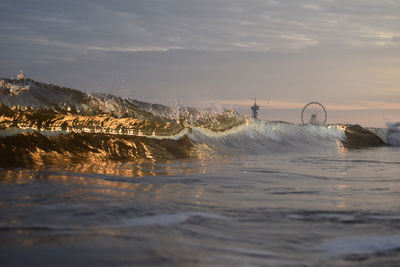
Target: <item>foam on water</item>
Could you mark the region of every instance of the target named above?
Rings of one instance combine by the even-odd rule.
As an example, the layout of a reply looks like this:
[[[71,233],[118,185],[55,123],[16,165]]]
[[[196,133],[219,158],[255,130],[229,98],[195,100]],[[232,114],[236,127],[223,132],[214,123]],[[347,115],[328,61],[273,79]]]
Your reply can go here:
[[[392,145],[393,146],[400,146],[400,122],[396,122],[398,123],[389,124],[388,126],[387,137],[388,144]]]
[[[330,256],[335,257],[340,257],[358,254],[370,254],[374,253],[383,252],[395,249],[400,248],[400,235],[391,235],[387,236],[362,236],[339,238],[327,240],[321,243],[318,247],[318,249],[323,251]]]
[[[162,225],[166,225],[177,224],[182,223],[192,218],[199,217],[206,219],[226,219],[225,217],[218,215],[199,212],[180,212],[182,213],[170,214],[158,214],[149,216],[137,217],[124,220],[122,223],[112,226],[116,228],[132,227],[143,226]]]
[[[305,126],[281,122],[265,122],[257,120],[252,120],[247,123],[229,130],[222,132],[215,132],[202,128],[193,128],[189,137],[199,144],[205,144],[219,150],[234,149],[242,152],[257,153],[262,153],[274,151],[285,152],[312,150],[320,148],[325,150],[330,149],[337,150],[341,141],[345,140],[345,132],[343,127],[334,125],[330,126],[317,126],[309,125]]]

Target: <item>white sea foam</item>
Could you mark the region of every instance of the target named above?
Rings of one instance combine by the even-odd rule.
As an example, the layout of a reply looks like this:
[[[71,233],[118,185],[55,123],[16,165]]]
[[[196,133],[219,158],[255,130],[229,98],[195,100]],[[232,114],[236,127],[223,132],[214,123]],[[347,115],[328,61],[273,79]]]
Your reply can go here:
[[[317,148],[330,149],[338,149],[338,145],[345,137],[344,128],[337,126],[314,126],[310,125],[304,126],[281,122],[271,122],[255,121],[251,120],[248,123],[223,132],[215,132],[202,128],[193,128],[192,133],[188,136],[198,143],[210,145],[218,149],[232,148],[241,151],[256,153],[261,153],[271,151],[296,151],[313,150]]]
[[[400,146],[400,122],[396,122],[398,123],[389,124],[388,127],[387,136],[387,140],[388,144],[395,146]]]
[[[330,256],[335,257],[339,257],[357,254],[368,254],[387,251],[395,249],[400,248],[400,235],[391,235],[387,236],[363,236],[349,237],[339,238],[327,240],[321,243],[318,247],[318,249],[323,251]]]
[[[166,225],[177,224],[182,223],[190,219],[190,218],[199,217],[207,219],[227,219],[220,215],[212,214],[197,212],[180,212],[182,213],[170,214],[158,214],[149,216],[137,217],[124,220],[121,224],[116,225],[112,226],[116,228],[125,227],[136,227],[141,226],[162,225]]]

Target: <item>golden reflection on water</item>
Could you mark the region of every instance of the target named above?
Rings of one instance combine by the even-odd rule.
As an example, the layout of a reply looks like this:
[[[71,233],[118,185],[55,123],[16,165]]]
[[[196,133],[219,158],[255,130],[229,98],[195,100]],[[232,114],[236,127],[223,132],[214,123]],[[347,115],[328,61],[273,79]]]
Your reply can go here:
[[[26,246],[25,247],[34,245],[34,240],[32,239],[24,239],[22,242],[22,246]]]
[[[150,159],[140,159],[131,162],[99,161],[95,160],[69,164],[64,163],[47,165],[42,164],[35,168],[29,169],[0,169],[0,183],[11,183],[22,184],[29,183],[32,179],[39,178],[45,172],[56,172],[60,174],[63,172],[68,172],[69,176],[56,175],[57,179],[62,180],[67,180],[71,179],[71,176],[82,174],[92,174],[113,176],[139,178],[147,176],[156,176],[161,175],[166,176],[199,173],[200,168],[202,173],[207,172],[206,163],[199,165],[198,161],[194,165],[192,160],[172,161],[167,160],[163,161],[158,161]],[[80,177],[82,183],[88,178],[84,177]]]
[[[335,205],[334,203],[335,208],[340,209],[348,209],[349,207],[344,198],[338,197],[337,199],[336,197]]]
[[[4,183],[27,184],[31,183],[36,179],[46,180],[54,184],[63,184],[74,189],[63,193],[60,197],[65,198],[73,198],[77,196],[84,196],[85,199],[90,199],[94,200],[107,195],[122,198],[126,197],[135,198],[138,192],[154,194],[152,198],[165,198],[164,194],[171,195],[178,197],[188,196],[187,185],[178,183],[164,183],[162,179],[157,182],[143,183],[142,178],[160,175],[161,176],[185,175],[197,173],[202,169],[197,160],[194,165],[192,160],[183,160],[179,162],[166,161],[158,162],[154,160],[142,159],[133,162],[125,163],[119,163],[107,161],[99,162],[85,162],[66,165],[44,165],[35,169],[26,169],[0,170],[0,183]],[[19,200],[18,206],[25,207],[32,205],[32,200],[30,196],[22,196]],[[199,194],[193,192],[193,199],[199,199]]]
[[[84,201],[122,200],[147,202],[158,201],[165,203],[190,202],[197,207],[207,201],[203,193],[204,185],[185,182],[185,177],[192,174],[201,174],[214,171],[209,163],[220,159],[218,155],[211,157],[205,153],[199,153],[198,157],[189,159],[171,160],[141,159],[128,162],[107,161],[96,158],[87,159],[81,162],[61,162],[57,164],[50,163],[38,165],[34,168],[0,169],[0,184],[32,184],[35,190],[20,192],[21,196],[11,205],[16,208],[29,208],[41,205],[41,198],[36,191],[36,183],[47,183],[60,186],[50,187],[43,187],[41,194],[47,195],[47,190],[54,190],[58,191],[57,198],[67,201],[77,199]],[[175,176],[171,180],[163,176]],[[31,244],[27,240],[24,244]]]
[[[24,169],[17,169],[15,170],[0,170],[0,182],[3,183],[10,183],[23,184],[28,183],[37,176],[35,171],[34,170]]]
[[[341,185],[337,185],[336,188],[340,190],[347,189],[350,187],[348,185],[340,184]]]

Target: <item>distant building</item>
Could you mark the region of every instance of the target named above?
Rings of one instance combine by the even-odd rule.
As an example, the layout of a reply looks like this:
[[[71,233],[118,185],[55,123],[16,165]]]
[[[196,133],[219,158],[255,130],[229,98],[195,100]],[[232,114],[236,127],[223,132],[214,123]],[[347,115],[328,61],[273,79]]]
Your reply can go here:
[[[254,98],[254,104],[255,105],[251,106],[252,114],[253,118],[256,119],[257,119],[258,113],[258,109],[259,111],[260,106],[256,104],[256,98]]]

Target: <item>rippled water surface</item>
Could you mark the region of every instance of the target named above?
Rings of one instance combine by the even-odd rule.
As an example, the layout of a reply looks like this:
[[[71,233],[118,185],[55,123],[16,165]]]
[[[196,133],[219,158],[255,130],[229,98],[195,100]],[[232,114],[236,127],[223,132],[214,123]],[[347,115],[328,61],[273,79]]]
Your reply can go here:
[[[69,165],[46,165],[33,169],[0,169],[0,257],[2,266],[74,266],[78,265],[99,266],[167,265],[180,266],[201,265],[240,266],[244,265],[291,266],[361,265],[374,266],[381,264],[396,266],[400,260],[400,149],[395,146],[348,151],[269,152],[265,154],[237,153],[211,153],[205,148],[199,150],[196,158],[170,161],[142,161],[126,163],[100,162]]]

